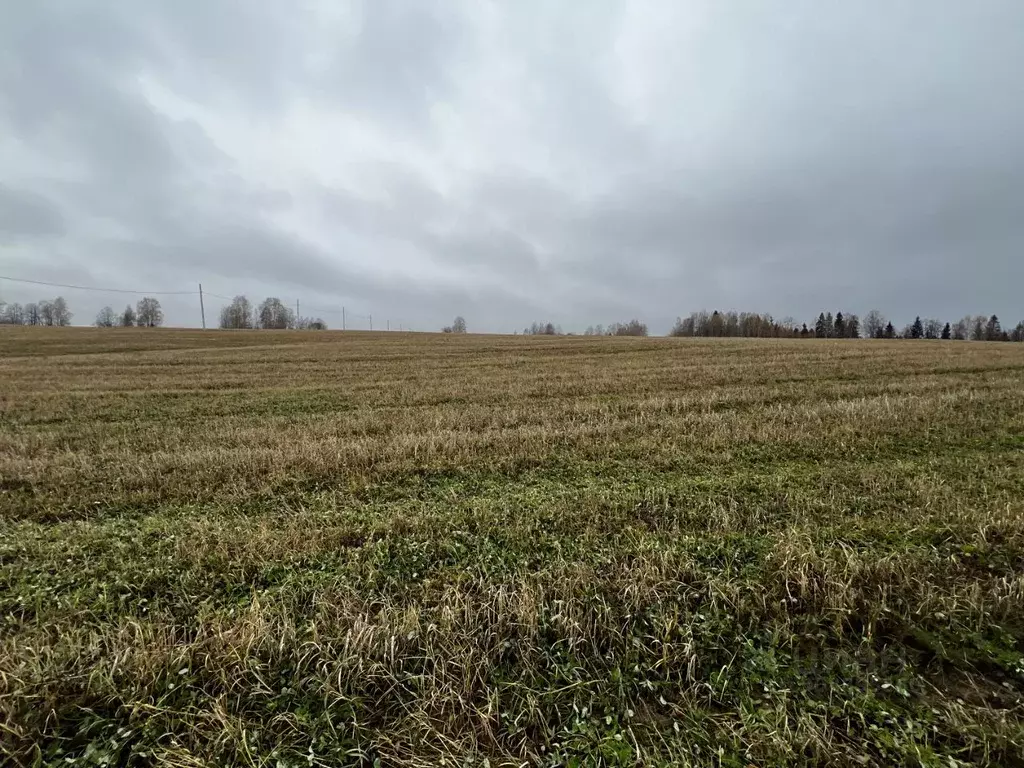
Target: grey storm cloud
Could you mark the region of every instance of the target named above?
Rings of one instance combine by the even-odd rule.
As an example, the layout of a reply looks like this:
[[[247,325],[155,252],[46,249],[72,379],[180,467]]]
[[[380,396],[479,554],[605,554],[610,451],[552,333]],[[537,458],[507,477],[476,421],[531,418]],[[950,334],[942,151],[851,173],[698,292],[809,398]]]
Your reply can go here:
[[[0,184],[0,238],[5,238],[12,242],[24,238],[31,238],[59,236],[65,233],[64,219],[59,209],[49,200],[30,191],[13,189]]]
[[[703,308],[754,310],[811,320],[820,310],[885,311],[899,324],[918,314],[953,319],[971,311],[1023,317],[1024,247],[1024,5],[1008,0],[825,4],[811,0],[739,3],[605,0],[591,3],[371,0],[361,2],[253,3],[237,0],[125,3],[112,0],[42,0],[5,7],[0,38],[0,275],[133,290],[190,291],[199,281],[212,294],[268,296],[432,330],[463,313],[473,330],[510,331],[541,319],[572,328],[639,317],[663,332],[677,315]],[[80,323],[124,295],[65,291]],[[195,326],[199,317],[192,298],[168,296],[164,304],[171,323]],[[3,282],[0,300],[42,299],[42,287]]]

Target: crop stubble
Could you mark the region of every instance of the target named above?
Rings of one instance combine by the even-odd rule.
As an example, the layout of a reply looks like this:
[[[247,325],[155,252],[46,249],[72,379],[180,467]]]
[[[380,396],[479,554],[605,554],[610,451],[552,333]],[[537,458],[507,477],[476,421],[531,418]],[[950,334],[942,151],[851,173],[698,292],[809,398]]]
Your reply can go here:
[[[1024,728],[1024,345],[982,343],[509,337],[406,334],[39,329],[0,329],[0,754],[19,764],[320,765],[691,765],[1021,764]]]

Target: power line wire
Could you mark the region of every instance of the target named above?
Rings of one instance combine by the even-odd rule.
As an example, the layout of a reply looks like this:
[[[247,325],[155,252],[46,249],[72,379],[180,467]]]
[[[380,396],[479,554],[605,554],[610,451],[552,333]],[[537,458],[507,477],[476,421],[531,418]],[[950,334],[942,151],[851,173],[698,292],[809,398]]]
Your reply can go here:
[[[142,291],[113,288],[104,288],[57,283],[26,279],[16,278],[0,275],[0,280],[5,280],[13,282],[53,287],[100,292],[147,295],[198,295],[198,291]]]

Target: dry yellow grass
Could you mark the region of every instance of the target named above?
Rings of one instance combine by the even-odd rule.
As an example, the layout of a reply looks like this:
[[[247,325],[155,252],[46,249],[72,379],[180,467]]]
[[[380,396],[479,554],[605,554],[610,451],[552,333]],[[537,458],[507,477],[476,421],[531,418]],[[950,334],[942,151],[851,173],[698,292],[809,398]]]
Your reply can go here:
[[[1019,764],[1024,738],[1024,344],[505,337],[398,334],[0,328],[0,753],[16,764],[207,765],[686,765]]]

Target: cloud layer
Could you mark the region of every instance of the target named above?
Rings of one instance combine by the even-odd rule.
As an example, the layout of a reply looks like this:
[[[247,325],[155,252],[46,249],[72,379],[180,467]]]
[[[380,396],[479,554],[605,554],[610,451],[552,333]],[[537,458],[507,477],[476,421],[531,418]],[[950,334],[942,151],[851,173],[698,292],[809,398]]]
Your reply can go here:
[[[1024,273],[1024,85],[1024,5],[1008,0],[824,4],[810,0],[762,2],[442,2],[389,1],[277,3],[183,0],[166,4],[39,0],[6,9],[0,42],[0,274],[66,283],[181,291],[201,281],[209,292],[300,299],[309,308],[349,310],[428,331],[463,313],[473,330],[509,332],[539,319],[577,328],[639,316],[663,332],[677,315],[701,308],[746,309],[810,319],[824,308],[863,312],[877,306],[901,323],[917,314],[953,318],[968,312],[996,312],[1016,322]],[[125,297],[64,291],[80,322]],[[179,325],[198,325],[197,303],[188,297],[166,297],[168,320]],[[41,289],[2,282],[0,297],[12,302],[39,298]]]

